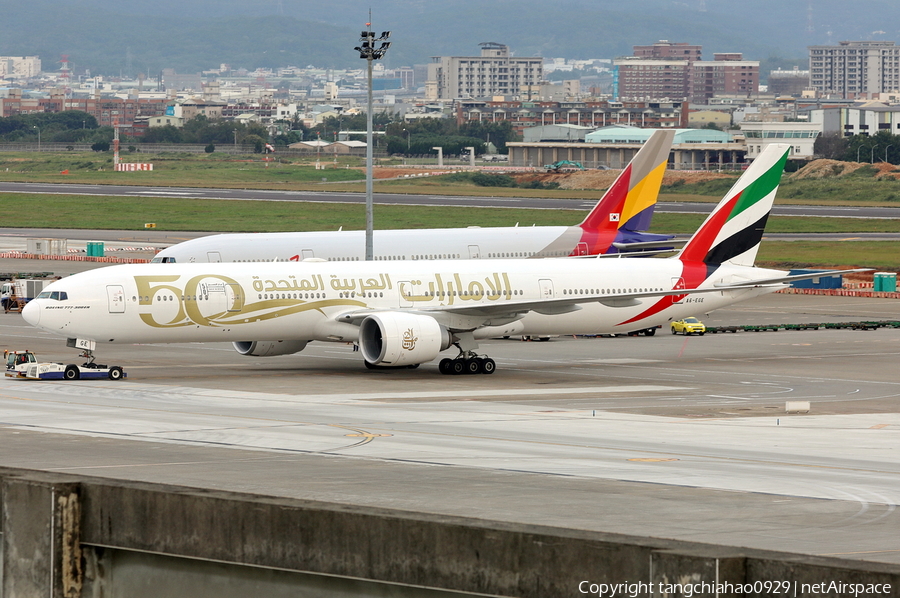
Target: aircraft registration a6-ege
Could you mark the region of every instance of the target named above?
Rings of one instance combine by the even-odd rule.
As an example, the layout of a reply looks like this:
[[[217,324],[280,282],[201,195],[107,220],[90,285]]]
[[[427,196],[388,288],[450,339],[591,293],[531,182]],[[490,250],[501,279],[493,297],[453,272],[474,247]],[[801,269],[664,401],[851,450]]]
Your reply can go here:
[[[626,253],[673,246],[672,236],[642,232],[649,228],[667,164],[675,132],[671,130],[657,130],[650,137],[583,221],[575,226],[485,227],[388,230],[376,230],[373,234],[374,260],[379,261],[454,259],[534,258]],[[299,261],[312,258],[330,261],[365,261],[365,231],[341,231],[265,233],[241,233],[210,235],[176,244],[158,253],[152,261],[166,263]]]
[[[456,345],[458,356],[440,361],[441,373],[493,373],[496,362],[476,353],[479,339],[515,334],[544,335],[621,333],[655,326],[775,291],[791,281],[834,273],[788,276],[785,272],[753,267],[790,146],[772,143],[754,161],[678,254],[670,258],[616,259],[572,258],[395,262],[296,262],[118,265],[80,273],[51,284],[24,308],[23,317],[32,325],[70,339],[70,345],[93,351],[98,343],[164,343],[230,341],[240,354],[254,356],[285,355],[302,351],[309,341],[357,343],[368,367],[412,367],[434,360],[442,351]]]

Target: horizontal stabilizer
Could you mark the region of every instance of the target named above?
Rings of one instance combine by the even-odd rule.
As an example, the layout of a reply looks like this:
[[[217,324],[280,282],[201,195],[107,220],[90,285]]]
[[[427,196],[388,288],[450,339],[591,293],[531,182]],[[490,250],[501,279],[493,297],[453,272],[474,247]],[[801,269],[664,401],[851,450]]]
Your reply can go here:
[[[612,246],[622,251],[633,251],[646,249],[669,248],[681,247],[686,241],[686,240],[677,241],[679,240],[669,239],[671,240],[659,241],[633,242],[632,243],[622,242],[614,242]]]
[[[725,290],[741,288],[753,288],[781,284],[787,284],[795,281],[804,280],[841,275],[851,273],[870,272],[875,270],[871,268],[859,268],[861,269],[838,270],[822,271],[814,273],[810,273],[758,280],[748,281],[743,283],[719,284],[713,285],[720,290]]]

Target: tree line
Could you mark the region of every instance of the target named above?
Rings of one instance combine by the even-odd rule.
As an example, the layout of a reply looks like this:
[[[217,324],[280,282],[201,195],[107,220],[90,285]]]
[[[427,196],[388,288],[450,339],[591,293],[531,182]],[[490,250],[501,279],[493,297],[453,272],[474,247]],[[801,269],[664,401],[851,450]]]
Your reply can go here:
[[[306,127],[299,119],[275,121],[274,136],[265,125],[257,123],[244,123],[227,120],[211,120],[202,115],[185,122],[180,128],[169,125],[148,128],[140,138],[121,134],[120,141],[126,144],[205,144],[214,149],[216,145],[250,145],[260,152],[266,143],[282,147],[304,140],[337,141],[339,131],[367,131],[366,113],[328,118],[313,127]],[[373,115],[373,129],[381,134],[375,136],[375,147],[393,155],[415,155],[436,154],[435,147],[441,147],[445,155],[456,155],[466,152],[465,147],[474,147],[476,154],[484,154],[491,143],[499,153],[506,153],[506,143],[520,139],[509,122],[475,122],[458,125],[453,118],[426,118],[404,123],[392,115],[380,113]],[[0,142],[34,142],[89,143],[98,151],[106,151],[114,136],[114,129],[108,126],[99,126],[95,117],[83,111],[70,110],[57,113],[40,113],[0,117]],[[359,133],[349,138],[365,142],[365,133]]]
[[[453,118],[423,118],[407,122],[392,115],[379,113],[373,115],[373,131],[380,133],[374,136],[374,147],[384,149],[388,155],[411,156],[437,154],[435,147],[441,147],[444,155],[457,155],[466,152],[465,148],[474,146],[476,155],[485,153],[490,142],[499,153],[506,153],[507,142],[521,139],[508,121],[483,123],[477,122],[458,124]],[[324,141],[338,141],[338,131],[367,131],[367,118],[365,113],[325,118],[322,123],[310,128],[294,123],[294,129],[274,137],[275,144],[289,144],[304,140],[320,139]],[[350,135],[351,140],[365,141],[365,134]]]
[[[881,130],[873,135],[854,135],[846,138],[838,133],[825,134],[817,138],[814,145],[814,152],[817,157],[828,159],[851,162],[885,162],[893,164],[900,164],[900,135],[895,135],[886,130]]]

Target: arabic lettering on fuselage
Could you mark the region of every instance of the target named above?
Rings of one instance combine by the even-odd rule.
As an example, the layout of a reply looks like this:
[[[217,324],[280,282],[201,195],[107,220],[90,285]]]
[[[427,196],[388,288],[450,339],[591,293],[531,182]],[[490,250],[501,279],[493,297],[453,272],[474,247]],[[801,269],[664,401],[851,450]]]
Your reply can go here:
[[[436,273],[433,281],[424,282],[420,280],[414,280],[398,283],[398,288],[403,299],[413,302],[440,301],[452,305],[457,301],[477,301],[483,299],[494,301],[504,298],[511,299],[512,289],[507,273],[494,273],[487,276],[482,280],[468,280],[466,284],[459,273],[450,274],[447,281],[442,274]]]
[[[413,280],[398,283],[398,289],[405,300],[418,302],[439,301],[451,305],[458,301],[474,301],[484,299],[495,301],[502,298],[511,299],[512,292],[508,274],[495,272],[481,279],[468,279],[464,283],[462,274],[456,273],[445,275],[434,272],[432,281]],[[321,274],[298,280],[294,275],[277,281],[271,279],[263,280],[257,276],[253,276],[252,285],[255,291],[262,293],[279,292],[305,292],[326,290],[326,285]],[[389,274],[379,273],[376,277],[342,278],[335,274],[330,275],[327,287],[337,292],[352,293],[363,293],[374,291],[392,290],[394,287]]]
[[[296,276],[291,275],[286,279],[281,279],[277,281],[271,280],[262,280],[257,276],[252,277],[252,286],[255,291],[260,292],[304,292],[325,290],[325,285],[321,275],[314,275],[307,279],[297,280]]]
[[[347,279],[332,274],[327,285],[321,273],[298,279],[295,275],[276,280],[252,276],[250,286],[262,296],[255,298],[246,294],[242,285],[232,278],[215,274],[204,274],[184,280],[177,274],[157,276],[135,276],[139,306],[152,308],[158,300],[166,305],[165,311],[160,314],[154,311],[140,313],[141,320],[154,327],[175,327],[189,325],[209,326],[227,322],[230,326],[249,322],[248,316],[259,321],[265,313],[267,318],[310,309],[320,310],[323,305],[362,305],[354,298],[375,291],[393,290],[395,286],[389,274],[381,273],[374,276]],[[459,273],[444,274],[435,273],[412,280],[397,282],[396,288],[401,300],[410,303],[433,302],[437,305],[450,305],[465,301],[494,301],[511,298],[513,293],[508,273],[494,273],[482,277],[467,277]],[[316,291],[316,302],[304,301],[313,297],[290,296],[289,293],[307,293]],[[338,297],[328,296],[325,291],[330,289],[339,293]],[[162,316],[167,321],[159,322],[154,318]],[[286,293],[280,296],[271,297],[276,293]]]
[[[379,275],[379,279],[373,278],[360,279],[350,278],[341,279],[336,275],[331,275],[330,286],[335,291],[365,292],[372,291],[380,291],[393,288],[389,275],[383,273]]]

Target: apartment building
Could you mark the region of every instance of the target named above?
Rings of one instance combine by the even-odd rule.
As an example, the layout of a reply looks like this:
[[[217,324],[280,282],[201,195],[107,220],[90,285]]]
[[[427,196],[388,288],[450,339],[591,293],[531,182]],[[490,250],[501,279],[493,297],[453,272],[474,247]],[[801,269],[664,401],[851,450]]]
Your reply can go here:
[[[738,96],[749,97],[757,95],[759,88],[759,73],[760,65],[759,61],[743,60],[742,53],[715,53],[712,61],[694,61],[691,65],[691,98],[694,103],[705,103],[710,99],[718,95]]]
[[[630,56],[613,60],[613,98],[617,100],[628,100],[669,98],[681,100],[691,97],[690,78],[692,61],[686,60],[645,58]]]
[[[715,95],[734,95],[747,97],[759,93],[759,61],[745,61],[741,53],[716,53],[711,61],[702,61],[702,46],[669,42],[664,40],[648,46],[634,46],[634,55],[613,60],[613,98],[619,100],[668,98],[678,100],[689,99],[695,103],[704,104]]]
[[[638,58],[661,59],[686,60],[690,62],[701,60],[702,50],[702,46],[698,45],[693,45],[681,42],[677,43],[673,43],[666,40],[662,40],[652,45],[639,45],[633,46],[633,55]]]
[[[83,111],[94,116],[100,126],[111,126],[118,122],[123,133],[130,134],[129,130],[137,119],[165,115],[170,100],[166,99],[67,98],[60,92],[55,92],[45,98],[22,97],[21,90],[10,90],[9,97],[0,99],[0,117],[7,117],[19,114],[27,114],[73,110]]]
[[[800,70],[796,66],[791,70],[783,70],[779,69],[770,71],[768,78],[768,93],[776,97],[783,96],[788,96],[799,97],[810,87],[810,71],[806,70]]]
[[[40,57],[34,56],[18,57],[4,56],[0,56],[0,79],[26,79],[38,77],[41,73],[42,66]]]
[[[430,101],[463,98],[491,98],[497,96],[530,98],[531,90],[537,90],[543,78],[543,59],[539,57],[520,58],[512,56],[509,48],[505,45],[492,42],[480,43],[481,55],[476,57],[432,57],[432,61],[429,65],[426,86],[426,99]]]
[[[900,90],[900,48],[890,41],[844,41],[835,46],[809,46],[810,80],[811,87],[822,94],[837,96],[848,99],[867,98],[876,94]]]

